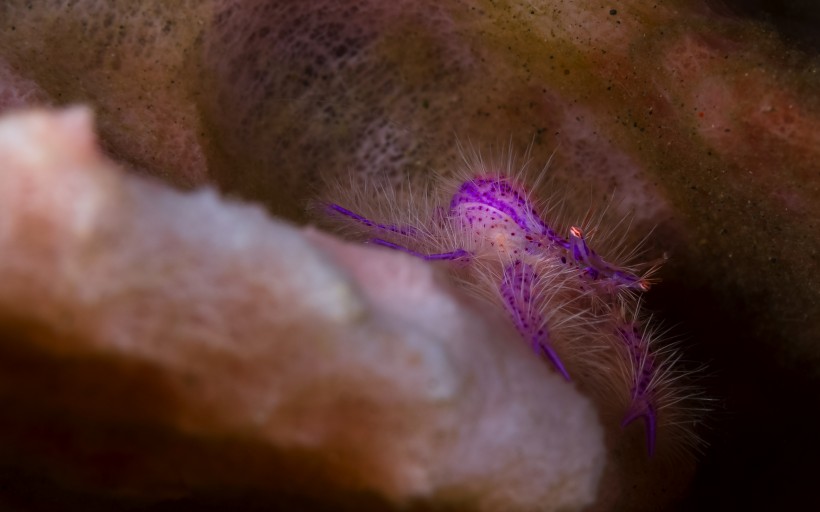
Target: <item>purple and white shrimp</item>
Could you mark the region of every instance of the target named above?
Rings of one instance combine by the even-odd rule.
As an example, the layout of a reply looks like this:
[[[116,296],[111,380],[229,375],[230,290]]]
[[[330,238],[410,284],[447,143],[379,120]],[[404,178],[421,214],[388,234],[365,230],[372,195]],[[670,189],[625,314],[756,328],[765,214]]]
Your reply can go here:
[[[440,180],[419,197],[399,197],[392,188],[349,193],[348,204],[323,203],[324,213],[357,230],[365,241],[431,261],[450,262],[455,275],[469,287],[505,309],[522,339],[569,382],[577,372],[603,403],[614,401],[607,393],[612,388],[620,388],[620,395],[628,397],[622,413],[624,426],[643,417],[649,454],[654,453],[658,429],[666,406],[679,401],[663,378],[670,374],[670,353],[656,349],[636,313],[640,308],[639,294],[650,289],[649,276],[655,269],[610,261],[592,248],[581,227],[570,223],[566,229],[546,218],[547,210],[527,185],[526,178],[502,166],[491,168],[479,159],[468,163],[464,173],[456,180]],[[617,378],[606,376],[614,367],[621,373]],[[384,201],[372,201],[381,194]]]

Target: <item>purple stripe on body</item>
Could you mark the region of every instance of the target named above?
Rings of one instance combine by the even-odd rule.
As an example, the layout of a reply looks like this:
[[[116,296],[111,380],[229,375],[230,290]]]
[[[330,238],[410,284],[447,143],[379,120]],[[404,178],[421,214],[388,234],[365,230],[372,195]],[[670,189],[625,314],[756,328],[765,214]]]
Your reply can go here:
[[[455,214],[454,210],[460,205],[469,204],[475,204],[499,211],[511,219],[528,234],[545,236],[552,242],[564,248],[569,248],[568,242],[549,227],[523,193],[507,181],[502,179],[477,178],[462,184],[457,193],[453,195],[450,205],[451,214]],[[483,209],[479,206],[472,208]]]

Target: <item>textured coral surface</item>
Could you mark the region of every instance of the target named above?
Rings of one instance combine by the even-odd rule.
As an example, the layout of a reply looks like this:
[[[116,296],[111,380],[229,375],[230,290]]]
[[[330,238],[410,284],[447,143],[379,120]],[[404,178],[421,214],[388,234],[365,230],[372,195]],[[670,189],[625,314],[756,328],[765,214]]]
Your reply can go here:
[[[635,212],[634,232],[656,228],[647,251],[671,257],[647,303],[686,335],[687,357],[710,364],[707,386],[716,403],[704,436],[709,443],[684,506],[781,507],[816,501],[807,456],[818,451],[818,420],[805,412],[820,407],[820,313],[817,220],[820,216],[820,91],[813,9],[797,1],[773,17],[732,1],[619,2],[610,5],[587,1],[377,1],[218,0],[169,2],[8,0],[0,3],[0,111],[31,105],[90,104],[95,111],[103,151],[133,173],[157,177],[182,190],[209,183],[230,195],[257,202],[282,218],[305,223],[307,199],[321,193],[325,178],[412,175],[422,180],[433,170],[446,173],[456,160],[455,137],[479,145],[532,146],[533,160],[545,163],[554,152],[551,170],[595,206],[614,194],[617,213]],[[238,460],[265,458],[245,434],[227,437],[221,446],[194,436],[171,437],[150,419],[175,414],[185,426],[190,401],[168,403],[164,385],[123,411],[119,428],[95,419],[138,393],[131,386],[158,385],[149,368],[108,359],[78,360],[49,343],[60,336],[42,328],[45,313],[70,333],[76,313],[33,298],[50,286],[63,299],[114,311],[117,303],[77,296],[43,272],[40,284],[18,284],[19,299],[5,294],[4,311],[17,311],[2,334],[10,384],[2,387],[9,415],[28,418],[41,428],[21,430],[32,442],[2,445],[4,485],[23,501],[35,495],[105,504],[107,481],[82,478],[82,470],[97,465],[124,472],[118,483],[150,471],[113,452],[103,458],[72,454],[71,446],[118,445],[136,431],[206,475],[223,474],[209,466],[213,449]],[[660,472],[632,455],[610,453],[598,497],[599,507],[678,501],[689,480],[688,470],[646,487]],[[70,206],[61,195],[87,190],[81,179],[34,204],[2,202],[4,229],[9,226],[7,208],[47,208],[55,222],[65,214],[79,234],[90,229],[91,212],[75,218],[50,206]],[[161,265],[170,240],[148,237],[155,244],[132,256],[145,265]],[[64,265],[75,284],[92,277],[104,285],[117,268],[85,272]],[[52,245],[47,221],[30,235],[54,253],[75,248]],[[187,383],[205,398],[228,391],[196,377]],[[99,390],[103,407],[85,409],[71,398]],[[128,211],[128,196],[90,195],[87,201],[113,201]],[[172,204],[178,200],[161,186],[137,184]],[[193,479],[202,499],[218,478]],[[139,316],[148,329],[161,324],[152,314]],[[120,301],[153,302],[136,292]],[[56,385],[69,398],[48,398]],[[213,314],[207,308],[194,313],[205,320]],[[237,362],[230,375],[247,375]],[[34,385],[29,395],[11,390]],[[309,285],[295,296],[312,297]],[[142,489],[125,497],[145,497]],[[265,389],[261,380],[248,389]],[[203,351],[198,358],[221,356]]]

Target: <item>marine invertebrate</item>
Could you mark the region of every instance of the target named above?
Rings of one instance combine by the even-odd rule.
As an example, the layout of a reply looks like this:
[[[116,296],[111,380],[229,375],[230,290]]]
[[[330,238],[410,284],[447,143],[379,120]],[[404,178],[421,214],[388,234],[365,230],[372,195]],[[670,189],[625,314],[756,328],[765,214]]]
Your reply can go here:
[[[522,338],[568,381],[577,373],[581,384],[602,403],[622,402],[623,427],[640,418],[644,421],[648,453],[654,454],[658,427],[665,409],[679,402],[681,396],[670,383],[676,380],[674,351],[659,348],[652,338],[653,329],[641,314],[640,294],[650,288],[651,277],[658,265],[631,263],[637,250],[626,251],[622,240],[600,253],[593,246],[594,231],[605,231],[601,225],[591,225],[589,212],[582,224],[562,222],[539,191],[545,172],[530,180],[526,163],[517,170],[513,158],[489,162],[475,152],[464,157],[464,167],[451,179],[441,177],[417,195],[411,186],[394,193],[389,186],[378,186],[377,194],[351,186],[343,199],[321,204],[328,215],[358,232],[359,239],[433,262],[449,262],[454,277],[468,289],[495,302],[504,309]]]

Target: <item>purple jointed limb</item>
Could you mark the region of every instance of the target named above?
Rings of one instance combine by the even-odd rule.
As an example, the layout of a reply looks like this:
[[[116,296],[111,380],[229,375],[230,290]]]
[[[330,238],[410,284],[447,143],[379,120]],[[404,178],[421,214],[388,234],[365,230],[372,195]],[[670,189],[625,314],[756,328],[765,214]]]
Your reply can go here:
[[[633,323],[617,330],[627,349],[632,365],[636,372],[631,391],[631,403],[627,414],[621,423],[624,427],[639,418],[643,418],[646,432],[648,452],[650,456],[654,453],[657,424],[657,414],[652,395],[652,383],[655,370],[655,363],[648,349],[646,342],[641,335],[637,324]]]
[[[511,316],[516,327],[523,338],[528,341],[536,352],[547,357],[558,372],[569,382],[570,377],[562,362],[550,344],[548,331],[537,303],[538,298],[534,295],[537,276],[533,267],[521,261],[515,261],[504,268],[500,290],[505,307]]]
[[[459,249],[449,252],[441,253],[425,254],[385,240],[377,238],[374,238],[369,241],[374,244],[401,251],[427,261],[450,260],[455,260],[469,257],[470,253],[463,249]]]
[[[408,236],[414,235],[416,231],[413,227],[407,226],[398,226],[378,223],[337,204],[330,204],[326,207],[331,213],[340,214],[368,227]],[[379,245],[407,253],[427,261],[448,260],[456,260],[470,257],[470,252],[463,249],[457,249],[450,252],[431,254],[425,254],[380,238],[373,238],[369,242]]]
[[[638,418],[643,418],[646,433],[648,453],[650,457],[654,454],[656,440],[657,420],[655,409],[649,401],[648,400],[636,407],[637,403],[633,403],[633,406],[622,421],[620,426],[625,427]]]
[[[572,258],[579,264],[585,266],[586,273],[593,279],[604,278],[609,279],[624,287],[644,291],[649,290],[649,283],[638,276],[618,268],[608,263],[589,247],[580,228],[574,226],[570,230],[571,234],[569,242]]]
[[[359,214],[345,208],[337,204],[329,204],[326,207],[329,212],[333,214],[340,214],[368,227],[374,228],[379,230],[386,231],[408,236],[411,236],[417,232],[412,226],[399,226],[377,223]]]

